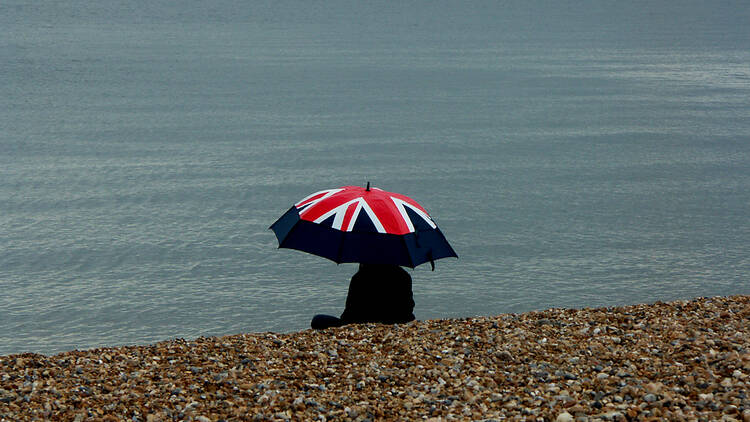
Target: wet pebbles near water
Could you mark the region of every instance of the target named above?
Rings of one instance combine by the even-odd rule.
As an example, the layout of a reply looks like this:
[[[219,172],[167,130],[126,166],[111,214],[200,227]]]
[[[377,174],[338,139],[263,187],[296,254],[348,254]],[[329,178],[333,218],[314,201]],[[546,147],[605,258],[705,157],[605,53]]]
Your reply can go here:
[[[620,420],[750,421],[750,296],[732,296],[599,309],[560,309],[477,318],[421,321],[395,326],[371,324],[285,334],[263,333],[191,340],[178,339],[147,346],[118,347],[68,352],[52,356],[25,354],[0,357],[0,421],[55,420],[142,421],[347,420],[514,420],[573,421]]]

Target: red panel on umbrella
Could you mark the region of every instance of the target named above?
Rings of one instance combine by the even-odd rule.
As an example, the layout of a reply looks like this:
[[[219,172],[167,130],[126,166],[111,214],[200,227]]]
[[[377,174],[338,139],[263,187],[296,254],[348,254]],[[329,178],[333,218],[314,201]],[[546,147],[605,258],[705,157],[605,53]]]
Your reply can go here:
[[[415,232],[416,228],[426,225],[433,229],[437,227],[424,208],[408,196],[386,191],[376,188],[367,189],[359,186],[346,186],[341,188],[326,190],[314,193],[295,204],[301,219],[316,223],[332,220],[331,227],[343,231],[352,231],[357,221],[363,218],[368,219],[378,232],[399,235]]]

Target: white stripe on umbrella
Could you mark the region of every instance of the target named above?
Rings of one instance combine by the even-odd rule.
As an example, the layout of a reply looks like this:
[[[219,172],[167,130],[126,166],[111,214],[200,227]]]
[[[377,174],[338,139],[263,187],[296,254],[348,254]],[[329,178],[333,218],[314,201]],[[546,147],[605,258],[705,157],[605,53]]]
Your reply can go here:
[[[336,189],[325,190],[319,191],[307,196],[297,203],[295,205],[301,215],[307,209],[311,206],[341,191],[344,190],[340,188]],[[310,199],[322,194],[325,194],[311,201]]]
[[[338,230],[342,230],[343,222],[347,211],[352,204],[357,203],[356,208],[345,231],[352,231],[358,216],[363,208],[371,220],[376,229],[380,233],[386,233],[386,230],[373,211],[364,199],[362,197],[353,199],[330,210],[313,221],[314,223],[318,224],[335,215],[334,220],[331,227]]]
[[[355,198],[334,208],[323,214],[313,221],[314,223],[318,224],[335,215],[333,223],[332,228],[340,230],[347,210],[351,204],[359,201],[359,198]]]
[[[433,229],[437,227],[431,218],[425,213],[421,210],[402,200],[391,196],[391,200],[393,201],[400,213],[410,232],[416,232],[412,222],[407,213],[405,207],[408,207],[427,222]]]
[[[357,201],[356,207],[351,218],[348,223],[346,230],[346,231],[350,232],[352,231],[362,208],[363,202],[362,198],[358,198],[361,199]]]
[[[361,199],[362,207],[366,212],[370,218],[376,229],[380,233],[387,233],[384,227],[374,212],[363,198],[359,198]]]

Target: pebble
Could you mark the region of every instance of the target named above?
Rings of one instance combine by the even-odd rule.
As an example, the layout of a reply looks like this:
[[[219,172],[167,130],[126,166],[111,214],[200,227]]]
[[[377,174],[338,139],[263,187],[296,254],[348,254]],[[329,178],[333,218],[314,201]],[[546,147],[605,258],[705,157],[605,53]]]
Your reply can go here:
[[[555,420],[557,422],[570,422],[574,421],[574,417],[569,413],[567,412],[563,412],[559,414]]]
[[[376,420],[490,421],[515,420],[579,421],[624,420],[734,420],[750,422],[750,397],[747,378],[750,368],[750,296],[730,296],[605,308],[559,309],[487,317],[418,321],[402,325],[361,324],[319,331],[307,330],[294,333],[263,333],[171,340],[145,346],[130,346],[72,351],[51,356],[30,353],[0,357],[0,421],[63,420],[194,421],[245,420]]]
[[[620,420],[625,417],[624,416],[621,412],[617,411],[612,411],[599,415],[600,416],[598,417],[606,421],[615,421]]]

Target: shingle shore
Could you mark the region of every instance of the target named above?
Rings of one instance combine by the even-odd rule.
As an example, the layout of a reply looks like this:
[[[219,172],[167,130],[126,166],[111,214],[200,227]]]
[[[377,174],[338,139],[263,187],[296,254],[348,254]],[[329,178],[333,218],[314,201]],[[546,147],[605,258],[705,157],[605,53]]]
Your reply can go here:
[[[597,309],[560,309],[477,318],[420,321],[394,326],[371,324],[285,334],[263,333],[188,340],[178,339],[152,345],[73,351],[51,356],[25,354],[0,357],[0,421],[53,420],[150,421],[287,420],[543,420],[547,421],[642,420],[750,420],[750,296],[733,296]]]

